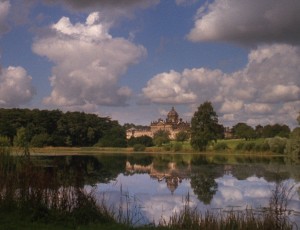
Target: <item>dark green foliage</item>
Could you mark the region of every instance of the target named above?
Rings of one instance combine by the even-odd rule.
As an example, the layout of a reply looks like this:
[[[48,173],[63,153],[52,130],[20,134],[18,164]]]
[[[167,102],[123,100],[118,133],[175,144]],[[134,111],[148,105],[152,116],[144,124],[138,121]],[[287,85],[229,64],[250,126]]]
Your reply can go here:
[[[181,131],[177,133],[176,136],[176,141],[181,142],[187,141],[188,140],[190,135],[189,134],[189,133],[185,131]]]
[[[273,137],[275,138],[268,138],[266,139],[266,143],[270,146],[270,150],[275,153],[283,154],[287,143],[287,138],[277,137]]]
[[[239,123],[234,126],[233,127],[233,132],[235,137],[239,138],[243,138],[247,140],[255,138],[255,132],[253,128],[245,123]]]
[[[146,147],[150,147],[154,145],[153,143],[153,139],[150,137],[146,135],[145,135],[138,137],[134,137],[132,136],[128,141],[128,146],[134,146],[136,144],[141,144],[145,146]]]
[[[218,123],[218,119],[217,115],[212,106],[210,102],[205,102],[199,106],[197,111],[195,112],[191,122],[191,145],[195,150],[202,151],[206,150],[207,145],[212,141],[216,141],[218,136],[218,134],[220,131],[220,127]]]
[[[177,152],[181,151],[183,147],[182,144],[182,143],[177,142],[175,143],[174,143],[172,147],[173,147],[173,151],[176,152]]]
[[[274,136],[284,137],[288,138],[290,133],[290,128],[286,125],[275,124],[273,125],[267,125],[263,127],[262,132],[262,137],[267,138],[276,137]]]
[[[12,144],[10,144],[10,139],[9,141],[8,137],[4,136],[0,136],[0,147],[8,147]]]
[[[256,143],[254,149],[256,152],[262,152],[269,151],[270,149],[270,147],[268,143],[264,142],[265,143]]]
[[[244,142],[243,149],[243,150],[248,151],[253,151],[255,147],[255,143],[253,142],[246,142],[245,144]]]
[[[49,135],[46,133],[40,133],[42,134],[38,134],[34,136],[33,137],[31,140],[30,145],[33,147],[43,147],[48,145],[48,143]]]
[[[286,147],[285,151],[288,156],[294,161],[299,162],[300,158],[300,128],[298,127],[293,130],[288,141],[286,145]]]
[[[126,134],[125,129],[116,123],[111,129],[106,132],[102,138],[100,138],[97,144],[97,146],[104,147],[127,147]]]
[[[244,146],[244,142],[240,142],[236,145],[235,150],[242,150]]]
[[[136,144],[133,146],[133,150],[137,152],[140,151],[144,151],[146,147],[142,144]]]
[[[259,143],[252,142],[248,142],[242,141],[244,142],[240,142],[236,145],[235,150],[244,151],[249,151],[262,152],[269,151],[270,149],[270,147],[268,143],[267,142]]]
[[[154,133],[153,140],[154,144],[157,146],[162,146],[162,145],[170,142],[170,136],[169,138],[170,133],[167,131],[162,130],[158,130],[158,131]]]
[[[23,109],[0,109],[0,135],[8,138],[12,145],[14,138],[16,146],[24,145],[26,143],[36,147],[49,146],[93,146],[104,137],[107,139],[102,141],[107,144],[104,146],[126,146],[126,138],[124,129],[117,122],[105,117],[100,117],[94,114],[88,114],[81,112],[68,112],[64,113],[60,111],[56,110],[51,111],[34,109],[35,110]],[[106,140],[111,137],[115,139],[116,135],[118,140]],[[113,134],[117,128],[120,135]]]
[[[218,151],[225,150],[229,148],[226,143],[222,142],[218,142],[220,143],[216,143],[214,146],[214,150]]]

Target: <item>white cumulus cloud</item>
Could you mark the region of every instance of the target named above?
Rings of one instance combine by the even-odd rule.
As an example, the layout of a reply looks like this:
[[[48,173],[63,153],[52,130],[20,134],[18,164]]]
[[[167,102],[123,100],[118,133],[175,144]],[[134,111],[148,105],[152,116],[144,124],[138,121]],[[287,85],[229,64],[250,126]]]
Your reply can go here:
[[[75,106],[96,105],[124,105],[131,94],[131,90],[125,86],[119,86],[119,79],[127,70],[129,66],[138,62],[146,53],[144,46],[136,45],[123,38],[114,38],[108,33],[109,25],[101,22],[100,13],[91,13],[87,18],[85,23],[80,23],[72,24],[69,18],[63,17],[56,23],[51,26],[50,31],[47,35],[38,37],[33,45],[33,51],[39,55],[45,56],[54,63],[52,74],[50,79],[53,89],[50,96],[44,99],[44,103],[60,106]]]
[[[294,125],[296,124],[295,115],[299,111],[300,95],[300,48],[296,46],[281,44],[261,46],[249,53],[248,64],[242,69],[230,74],[223,73],[219,70],[211,70],[202,68],[196,69],[186,69],[181,73],[173,71],[156,75],[151,79],[143,89],[144,97],[149,100],[155,103],[171,104],[180,103],[200,104],[207,100],[212,101],[222,121],[227,121],[231,123],[235,121],[249,122],[253,125],[279,122]],[[292,109],[287,113],[282,111],[288,111],[287,107]]]
[[[216,0],[199,9],[194,28],[189,33],[188,38],[193,41],[222,41],[235,42],[247,44],[267,43],[274,42],[280,42],[292,44],[299,44],[300,38],[299,28],[300,24],[300,16],[299,12],[300,8],[300,2],[293,0],[277,1],[279,0],[246,0],[242,1],[238,0]]]
[[[24,104],[28,103],[32,99],[35,94],[35,90],[31,83],[32,83],[32,78],[27,73],[25,69],[21,67],[13,67],[11,66],[7,68],[0,69],[0,107],[17,107]]]

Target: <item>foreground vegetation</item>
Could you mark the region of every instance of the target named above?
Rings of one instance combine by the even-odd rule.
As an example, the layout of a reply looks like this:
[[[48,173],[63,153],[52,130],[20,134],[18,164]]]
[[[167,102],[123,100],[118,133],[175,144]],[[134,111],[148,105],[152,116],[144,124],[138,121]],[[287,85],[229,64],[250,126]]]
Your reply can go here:
[[[156,226],[153,224],[145,226],[136,226],[132,218],[134,214],[127,210],[121,212],[106,205],[104,200],[99,202],[96,201],[93,191],[89,192],[85,191],[84,187],[83,168],[79,167],[72,171],[71,180],[64,177],[71,176],[60,172],[56,167],[43,167],[28,156],[15,157],[11,155],[11,149],[8,147],[0,147],[0,227],[6,229],[116,229],[292,229],[293,225],[289,220],[286,206],[289,195],[289,189],[284,188],[279,183],[274,191],[268,207],[262,212],[250,209],[239,211],[230,210],[229,212],[205,213],[199,213],[196,209],[189,207],[189,196],[187,195],[185,202],[184,209],[178,213],[173,214],[169,219],[162,219]]]

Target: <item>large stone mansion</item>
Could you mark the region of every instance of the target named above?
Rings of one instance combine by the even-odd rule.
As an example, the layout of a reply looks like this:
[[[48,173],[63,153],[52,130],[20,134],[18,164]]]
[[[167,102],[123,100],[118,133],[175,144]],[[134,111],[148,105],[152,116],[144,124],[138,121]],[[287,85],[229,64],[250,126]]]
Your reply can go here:
[[[175,139],[177,133],[181,131],[188,131],[190,128],[190,123],[188,122],[184,122],[179,116],[173,106],[171,110],[167,115],[167,116],[166,120],[161,119],[161,118],[156,121],[151,122],[149,128],[145,129],[136,129],[132,128],[127,130],[127,139],[131,138],[132,137],[137,137],[145,135],[152,137],[154,136],[154,133],[160,130],[167,131],[170,133],[170,137],[171,139]]]

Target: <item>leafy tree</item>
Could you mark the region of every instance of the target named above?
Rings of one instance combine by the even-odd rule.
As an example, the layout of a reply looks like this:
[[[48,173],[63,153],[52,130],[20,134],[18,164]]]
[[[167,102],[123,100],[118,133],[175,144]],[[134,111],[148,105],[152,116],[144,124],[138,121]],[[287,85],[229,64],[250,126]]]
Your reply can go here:
[[[205,102],[198,107],[198,109],[194,114],[191,121],[191,146],[196,150],[202,151],[206,150],[207,145],[212,141],[216,141],[217,139],[218,134],[219,130],[218,117],[211,104],[211,102]]]
[[[146,147],[150,147],[154,145],[153,143],[153,139],[150,137],[146,135],[143,135],[139,137],[131,137],[128,141],[128,146],[133,146],[137,144],[141,144],[145,146]]]
[[[293,161],[298,162],[300,161],[300,127],[296,127],[291,133],[288,141],[287,142],[285,152]],[[297,118],[298,123],[300,126],[300,112]]]
[[[161,130],[161,129],[155,132],[153,137],[153,141],[156,146],[162,146],[162,145],[170,142],[170,133],[169,131]]]
[[[264,126],[262,131],[262,135],[264,138],[268,138],[277,136],[284,137],[288,137],[290,133],[290,128],[286,125],[275,124],[273,125],[268,125]]]
[[[185,131],[179,131],[176,135],[176,141],[180,142],[184,142],[184,141],[188,140],[189,136],[189,133]]]
[[[26,129],[23,127],[19,129],[18,128],[17,133],[14,139],[14,146],[20,147],[24,147],[24,146],[28,145],[29,139],[28,141],[27,133]]]
[[[103,147],[127,147],[126,134],[126,132],[124,128],[120,126],[117,122],[114,122],[114,126],[109,130],[105,133],[103,137],[99,139],[97,145]]]
[[[263,126],[259,124],[259,126],[258,124],[255,128],[255,134],[257,138],[261,138],[262,136],[263,130]]]
[[[9,147],[10,145],[10,141],[8,137],[6,136],[0,136],[0,147]]]
[[[48,143],[49,135],[46,133],[40,133],[42,134],[38,134],[33,137],[30,142],[30,145],[34,147],[43,147],[48,145]]]
[[[243,138],[247,140],[255,138],[255,132],[253,128],[245,123],[239,123],[234,126],[233,127],[233,132],[235,136],[239,138]]]

